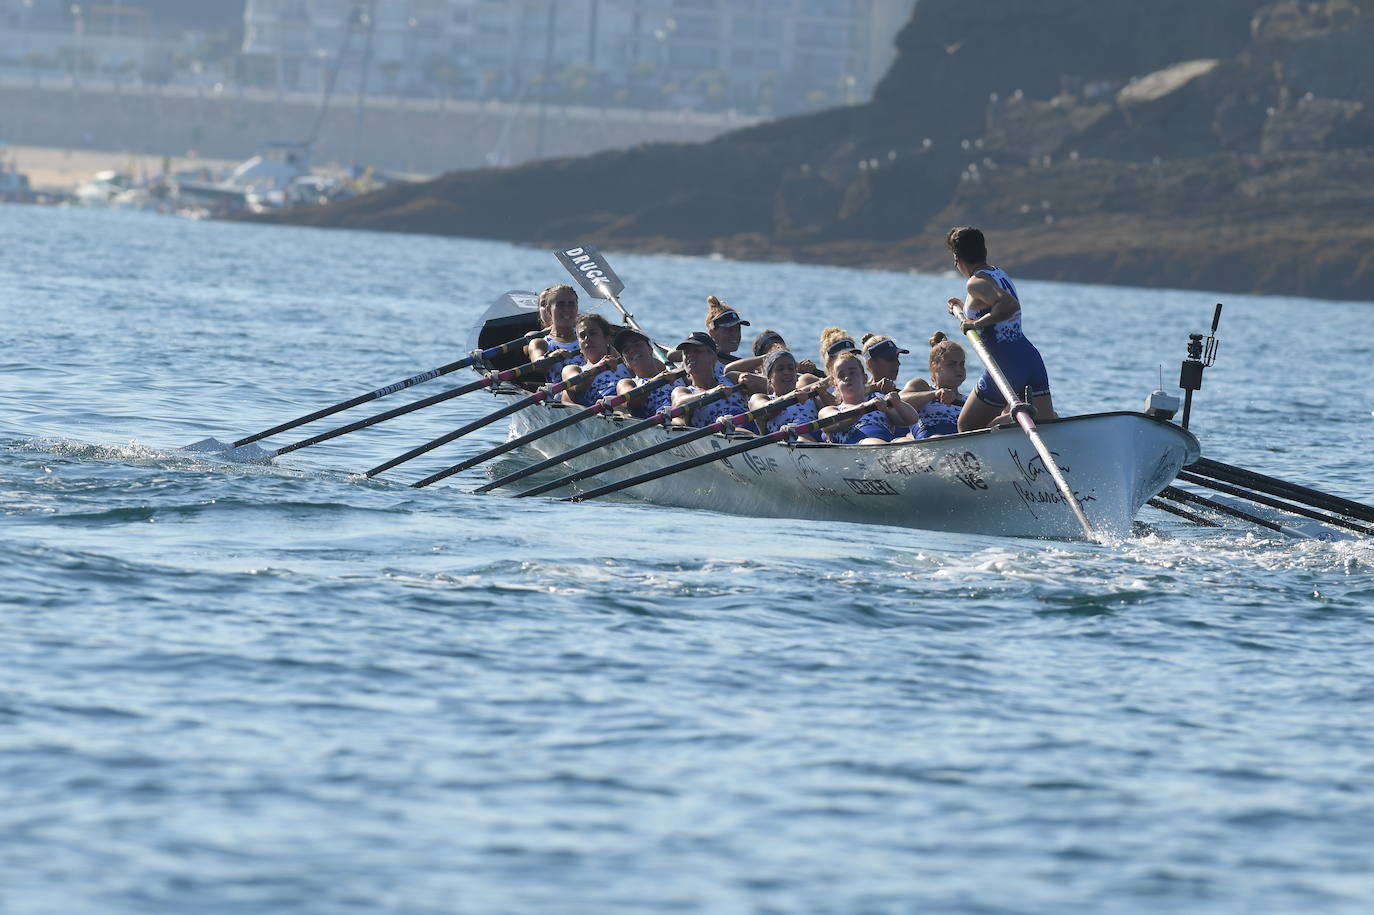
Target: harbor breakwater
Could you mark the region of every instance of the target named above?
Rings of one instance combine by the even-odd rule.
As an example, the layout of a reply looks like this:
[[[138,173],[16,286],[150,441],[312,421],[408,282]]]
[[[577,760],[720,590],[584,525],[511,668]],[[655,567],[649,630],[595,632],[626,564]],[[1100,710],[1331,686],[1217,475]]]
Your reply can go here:
[[[449,170],[518,163],[540,156],[575,156],[652,141],[700,142],[752,121],[747,116],[682,112],[653,112],[550,105],[541,114],[540,105],[374,96],[366,98],[359,126],[355,96],[338,94],[322,112],[319,94],[226,89],[146,86],[87,81],[74,85],[67,77],[34,80],[0,79],[0,139],[14,144],[176,156],[195,150],[203,157],[240,160],[259,153],[267,141],[306,141],[320,118],[313,158],[318,163],[362,164],[397,172],[435,174]]]

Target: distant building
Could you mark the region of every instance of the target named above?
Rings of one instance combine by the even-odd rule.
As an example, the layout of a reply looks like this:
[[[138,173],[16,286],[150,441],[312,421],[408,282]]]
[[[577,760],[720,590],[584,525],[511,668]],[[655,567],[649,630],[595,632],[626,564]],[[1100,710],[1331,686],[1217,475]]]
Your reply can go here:
[[[57,70],[94,75],[130,74],[165,63],[178,53],[189,54],[204,37],[203,33],[175,27],[156,19],[149,10],[130,0],[76,0],[0,0],[0,61],[23,65],[35,70]]]
[[[895,34],[910,16],[917,0],[247,0],[244,16],[243,72],[255,84],[317,89],[334,73],[338,89],[359,87],[366,67],[369,91],[379,92],[661,107],[787,110],[864,101],[891,61]]]

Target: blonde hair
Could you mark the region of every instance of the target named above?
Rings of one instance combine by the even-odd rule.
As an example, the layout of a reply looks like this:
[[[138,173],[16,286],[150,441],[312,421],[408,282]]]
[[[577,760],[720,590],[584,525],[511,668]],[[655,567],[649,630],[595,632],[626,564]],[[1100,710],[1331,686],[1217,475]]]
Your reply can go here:
[[[955,353],[964,354],[964,350],[960,344],[948,338],[944,332],[936,331],[928,341],[931,348],[929,358],[929,365],[932,370],[949,355]]]
[[[714,295],[708,295],[707,300],[707,310],[705,320],[705,325],[708,330],[711,329],[711,322],[720,315],[726,312],[735,310],[720,300]]]
[[[827,372],[831,371],[831,363],[836,357],[827,355],[828,349],[837,342],[847,338],[852,341],[852,335],[839,326],[830,326],[821,331],[819,353],[822,362]]]

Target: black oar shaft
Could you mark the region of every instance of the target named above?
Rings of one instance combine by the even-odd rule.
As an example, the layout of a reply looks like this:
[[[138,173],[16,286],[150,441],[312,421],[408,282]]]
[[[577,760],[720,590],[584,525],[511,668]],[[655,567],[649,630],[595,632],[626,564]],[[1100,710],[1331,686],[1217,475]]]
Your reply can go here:
[[[1344,528],[1368,535],[1374,535],[1374,529],[1337,516],[1287,502],[1186,471],[1180,471],[1179,478],[1187,482],[1219,492],[1331,525]]]
[[[568,498],[563,501],[584,501],[656,480],[758,448],[781,441],[791,435],[807,434],[850,419],[859,414],[883,408],[877,404],[857,411],[842,411],[825,418],[782,428],[774,432],[703,455],[696,456],[665,468],[649,471],[621,481],[611,483]]]
[[[1170,486],[1167,486],[1158,494],[1160,498],[1199,505],[1213,511],[1240,519],[1275,532],[1289,533],[1288,529],[1281,525],[1240,509]]]
[[[583,493],[568,497],[564,501],[582,502],[658,479],[780,441],[786,434],[784,429],[709,453],[691,458],[668,467],[646,472],[624,480],[606,484]]]
[[[362,404],[375,400],[472,365],[479,357],[475,354],[375,390],[242,438],[232,443],[229,448],[236,448],[315,421]],[[538,331],[481,352],[480,357],[486,359],[494,358],[526,344]]]
[[[569,358],[569,351],[560,350],[558,354],[492,375],[486,376],[470,383],[358,421],[327,431],[276,450],[272,456],[278,456],[334,438],[447,400],[491,386],[496,383],[509,381],[523,374],[541,369]]]
[[[613,443],[665,422],[669,418],[661,414],[655,414],[645,419],[619,429],[592,441],[524,467],[491,481],[476,489],[474,493],[484,493],[509,484]]]
[[[602,399],[582,409],[523,435],[516,437],[410,485],[418,489],[472,467],[590,418],[616,409],[642,397],[679,377],[682,372],[676,372],[643,385],[625,394]]]
[[[690,435],[691,433],[674,434],[664,443],[660,443],[622,457],[579,471],[575,471],[555,480],[518,493],[517,498],[533,496],[564,486],[588,476],[623,465],[641,457],[647,457],[676,446],[684,441],[683,435]],[[738,385],[724,390],[707,393],[660,413],[663,418],[660,423],[684,415],[692,409],[723,399],[738,390]]]
[[[1221,462],[1203,458],[1184,469],[1235,485],[1244,486],[1272,495],[1303,503],[1354,519],[1374,523],[1374,507]]]
[[[1203,516],[1172,504],[1158,497],[1151,497],[1146,504],[1204,527],[1218,528],[1222,525]]]
[[[566,387],[562,382],[540,390],[526,397],[504,406],[493,412],[468,423],[448,433],[420,445],[365,472],[364,476],[370,478],[424,454],[530,406],[544,401],[552,396],[556,396]]]

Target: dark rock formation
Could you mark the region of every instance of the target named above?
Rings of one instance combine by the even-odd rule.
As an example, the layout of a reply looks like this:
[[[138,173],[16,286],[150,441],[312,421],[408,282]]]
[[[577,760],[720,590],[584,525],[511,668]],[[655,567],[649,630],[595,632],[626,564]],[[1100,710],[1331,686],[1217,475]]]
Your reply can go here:
[[[898,39],[899,57],[868,104],[758,125],[701,145],[663,144],[508,169],[452,173],[425,185],[393,188],[330,207],[287,214],[290,222],[500,238],[551,246],[583,239],[611,248],[945,269],[942,235],[950,223],[978,223],[995,236],[998,256],[1023,276],[1374,299],[1374,228],[1366,223],[1374,201],[1374,0],[1207,0],[1036,0],[923,0]]]

